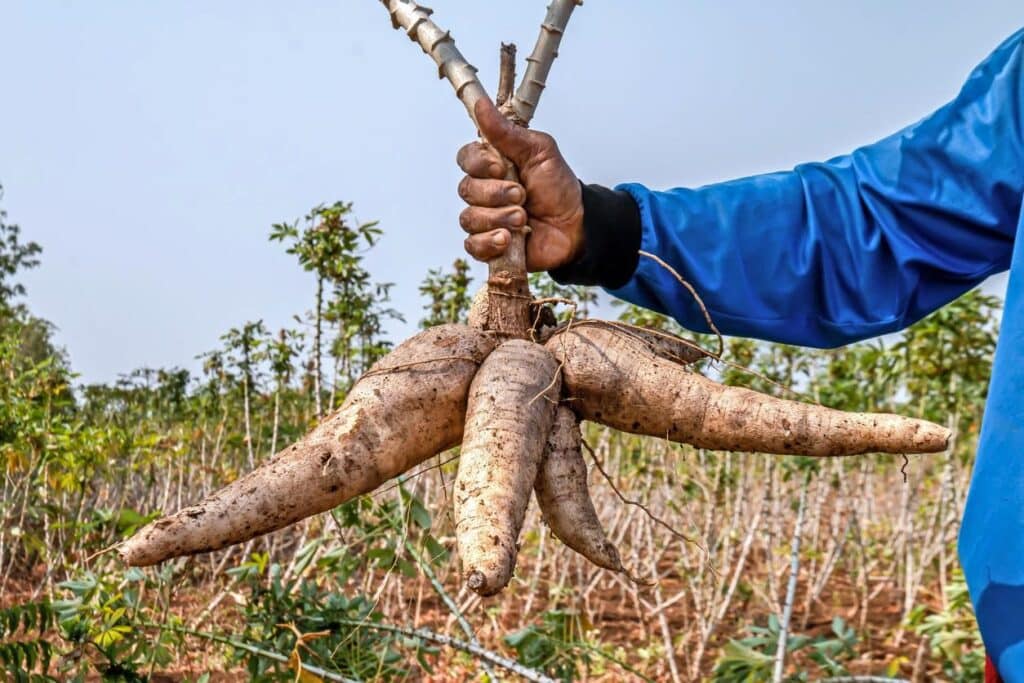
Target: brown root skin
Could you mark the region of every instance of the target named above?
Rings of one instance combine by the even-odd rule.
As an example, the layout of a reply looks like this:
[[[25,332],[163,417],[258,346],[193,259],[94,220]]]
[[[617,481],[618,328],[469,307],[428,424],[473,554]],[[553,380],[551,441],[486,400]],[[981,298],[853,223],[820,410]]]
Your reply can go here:
[[[591,501],[587,479],[587,468],[582,453],[582,441],[578,417],[569,409],[561,405],[557,409],[535,484],[536,497],[545,521],[558,539],[596,565],[617,572],[625,572],[616,548],[609,542]]]
[[[527,341],[514,339],[501,344],[484,361],[472,382],[467,406],[465,432],[454,491],[456,535],[465,580],[471,589],[482,595],[492,595],[501,590],[511,578],[517,555],[517,542],[551,423],[560,387],[558,363],[544,347]]]
[[[282,451],[278,456],[197,504],[149,524],[119,546],[119,554],[129,565],[152,565],[171,558],[215,550],[276,530],[367,492],[439,452],[458,444],[462,437],[467,394],[478,366],[497,344],[494,335],[460,325],[443,325],[426,330],[401,344],[354,385],[343,406],[300,441]]]
[[[747,389],[723,386],[658,356],[641,341],[612,329],[596,326],[579,326],[552,337],[545,345],[563,364],[563,379],[568,403],[579,416],[623,431],[654,436],[709,449],[829,457],[875,452],[906,453],[938,452],[946,449],[950,433],[948,429],[927,421],[886,414],[848,413],[816,405],[779,399]]]
[[[660,357],[678,364],[687,365],[714,356],[694,343],[660,330],[638,326],[620,322],[595,319],[584,319],[550,329],[540,338],[544,342],[568,329],[587,327],[598,327],[614,331],[637,339],[645,344],[651,352]]]
[[[467,321],[469,326],[478,329],[486,329],[488,324],[490,305],[489,297],[486,284],[484,284],[474,295],[470,305]]]

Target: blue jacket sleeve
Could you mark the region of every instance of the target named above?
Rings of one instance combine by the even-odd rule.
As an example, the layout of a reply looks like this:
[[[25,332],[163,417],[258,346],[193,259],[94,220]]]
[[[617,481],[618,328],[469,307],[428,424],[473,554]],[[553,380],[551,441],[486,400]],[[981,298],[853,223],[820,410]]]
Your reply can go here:
[[[956,99],[927,118],[883,140],[827,162],[801,165],[789,172],[772,173],[693,189],[652,191],[638,184],[620,185],[638,205],[642,226],[641,249],[663,258],[697,289],[722,333],[817,347],[836,346],[903,328],[1009,266],[1024,186],[1024,29],[1007,40],[973,72]],[[621,299],[671,315],[686,327],[706,332],[703,317],[679,282],[649,258],[641,258],[627,285],[609,291]]]

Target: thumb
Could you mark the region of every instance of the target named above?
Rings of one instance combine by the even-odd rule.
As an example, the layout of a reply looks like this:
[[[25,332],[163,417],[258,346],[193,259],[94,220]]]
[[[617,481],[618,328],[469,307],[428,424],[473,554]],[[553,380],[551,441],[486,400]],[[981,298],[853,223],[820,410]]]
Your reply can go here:
[[[524,128],[514,124],[501,114],[493,102],[486,98],[482,98],[475,103],[474,111],[481,134],[492,146],[509,159],[517,166],[521,166],[530,157],[533,147],[529,138],[529,132]]]

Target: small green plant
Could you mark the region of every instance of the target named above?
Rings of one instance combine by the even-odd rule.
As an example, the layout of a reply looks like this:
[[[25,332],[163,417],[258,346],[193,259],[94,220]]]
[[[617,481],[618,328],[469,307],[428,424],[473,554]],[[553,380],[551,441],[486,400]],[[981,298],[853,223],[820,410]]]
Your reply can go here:
[[[316,561],[319,576],[326,577],[323,581],[305,581],[287,577],[279,564],[271,562],[265,554],[258,554],[231,572],[241,575],[248,592],[244,613],[245,628],[240,635],[242,640],[262,650],[280,653],[293,653],[288,662],[275,661],[248,650],[235,649],[234,659],[245,666],[250,676],[264,680],[294,680],[298,667],[310,664],[357,679],[387,680],[406,673],[399,665],[404,658],[392,645],[393,639],[376,631],[352,626],[361,622],[376,623],[382,619],[372,602],[363,595],[348,596],[337,591],[336,586],[343,585],[354,568],[345,553],[335,553],[328,557],[321,557]],[[300,558],[312,558],[317,547],[311,544],[300,552]]]
[[[238,635],[259,650],[291,654],[287,662],[271,659],[254,650],[235,649],[235,660],[245,665],[251,676],[294,681],[298,668],[312,666],[360,680],[385,680],[409,676],[407,653],[413,654],[421,668],[429,672],[438,647],[408,630],[384,624],[384,617],[370,598],[362,594],[338,589],[368,567],[385,572],[396,571],[408,577],[448,561],[448,552],[430,533],[432,518],[420,499],[402,486],[394,499],[378,501],[367,498],[355,499],[333,511],[335,522],[353,534],[350,545],[325,550],[322,538],[309,543],[298,552],[290,574],[263,552],[254,554],[248,561],[228,572],[239,577],[248,594],[244,608],[245,629]],[[302,577],[305,568],[315,566],[315,579]]]
[[[47,602],[28,602],[0,610],[0,665],[13,681],[21,682],[50,681],[56,680],[47,674],[53,654],[53,647],[44,635],[54,624],[55,618],[53,609]]]
[[[555,609],[544,612],[539,622],[505,636],[503,642],[516,651],[518,661],[528,667],[541,670],[552,676],[565,681],[575,680],[579,675],[581,666],[589,666],[591,662],[590,647],[583,648],[590,626],[582,615],[576,611]]]
[[[749,626],[750,637],[739,640],[730,640],[717,663],[712,680],[718,683],[758,683],[771,680],[780,631],[779,619],[774,614],[769,616],[767,626]],[[854,630],[839,616],[832,621],[830,634],[813,637],[793,634],[786,641],[787,654],[799,653],[818,666],[825,676],[843,676],[849,673],[842,661],[854,657],[857,636]],[[807,670],[786,677],[786,683],[800,683],[809,680]]]
[[[180,618],[169,615],[163,620],[142,600],[146,591],[161,593],[163,601],[168,600],[172,566],[167,566],[153,579],[137,568],[128,569],[120,579],[110,575],[98,575],[88,572],[79,577],[62,582],[59,586],[71,594],[68,599],[55,601],[52,606],[58,617],[61,635],[71,648],[62,658],[62,672],[74,680],[83,680],[91,669],[98,671],[105,681],[146,681],[156,667],[168,665],[174,659],[174,648],[181,645],[181,636],[165,626],[181,626]],[[158,620],[167,622],[159,626],[151,622]],[[102,659],[95,661],[92,654],[99,654]]]
[[[985,659],[984,646],[975,619],[966,583],[962,571],[957,570],[945,588],[946,608],[936,612],[925,606],[918,606],[913,609],[907,619],[908,626],[917,634],[927,639],[932,655],[940,664],[944,680],[956,683],[983,680]]]

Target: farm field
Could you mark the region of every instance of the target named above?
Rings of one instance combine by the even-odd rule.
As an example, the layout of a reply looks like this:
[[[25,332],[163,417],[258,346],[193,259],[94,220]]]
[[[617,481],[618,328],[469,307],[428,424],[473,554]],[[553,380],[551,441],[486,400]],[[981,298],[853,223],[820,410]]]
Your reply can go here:
[[[294,328],[269,330],[261,321],[225,321],[223,334],[194,373],[179,367],[130,369],[114,384],[81,384],[65,352],[52,343],[52,322],[37,318],[19,277],[43,258],[31,230],[0,218],[0,455],[4,467],[0,518],[0,662],[15,679],[97,680],[468,680],[488,676],[542,680],[770,681],[784,630],[784,680],[803,681],[866,675],[917,681],[979,681],[985,659],[956,557],[956,534],[968,485],[997,331],[999,301],[975,290],[893,339],[822,351],[729,338],[722,362],[705,359],[695,369],[728,384],[847,410],[899,413],[947,425],[955,435],[946,453],[817,458],[710,451],[583,423],[589,486],[596,511],[627,572],[600,570],[555,539],[532,501],[519,541],[519,560],[510,585],[493,597],[478,597],[461,581],[452,507],[459,449],[453,449],[359,498],[298,524],[225,550],[145,568],[127,568],[111,548],[156,517],[189,505],[283,451],[342,403],[357,379],[393,347],[383,330],[395,318],[419,319],[423,327],[465,321],[476,286],[464,261],[423,274],[421,310],[394,310],[389,286],[366,269],[365,256],[386,234],[380,225],[355,222],[350,203],[317,206],[303,219],[267,231],[308,274],[315,297],[297,304]],[[556,308],[562,319],[585,320],[598,298],[595,290],[563,287],[534,274],[531,285],[536,296],[577,302]],[[618,306],[619,321],[693,337],[666,319],[630,306]]]

